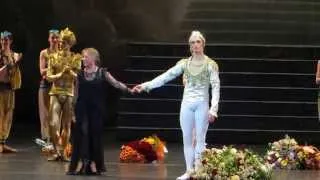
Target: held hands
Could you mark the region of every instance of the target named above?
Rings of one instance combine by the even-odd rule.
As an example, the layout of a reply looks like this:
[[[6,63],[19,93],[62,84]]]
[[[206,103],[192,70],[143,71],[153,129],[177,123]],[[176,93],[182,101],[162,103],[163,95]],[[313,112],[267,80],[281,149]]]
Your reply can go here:
[[[143,89],[141,85],[137,85],[132,88],[127,88],[128,93],[132,95],[140,93],[142,93]]]
[[[133,93],[142,93],[143,89],[144,90],[142,85],[140,84],[135,86],[132,88]]]
[[[133,88],[127,88],[128,93],[132,95],[136,93],[134,92]]]

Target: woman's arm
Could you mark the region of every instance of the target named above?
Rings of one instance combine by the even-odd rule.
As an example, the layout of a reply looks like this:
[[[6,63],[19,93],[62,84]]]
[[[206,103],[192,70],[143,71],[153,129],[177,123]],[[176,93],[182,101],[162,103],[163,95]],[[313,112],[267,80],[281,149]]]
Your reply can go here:
[[[209,67],[210,79],[212,97],[211,102],[211,106],[209,112],[212,116],[217,117],[218,107],[218,105],[220,97],[220,87],[219,70],[218,66],[214,61],[210,61],[209,63]]]
[[[130,92],[130,89],[123,83],[115,79],[107,70],[103,70],[103,73],[107,82],[108,82],[114,87],[121,90],[123,92]]]

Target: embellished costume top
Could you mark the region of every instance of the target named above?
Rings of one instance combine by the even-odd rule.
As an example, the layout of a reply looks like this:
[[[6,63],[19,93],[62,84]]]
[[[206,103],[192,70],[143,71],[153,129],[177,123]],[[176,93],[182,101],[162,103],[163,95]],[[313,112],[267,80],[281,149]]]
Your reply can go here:
[[[219,69],[217,63],[213,60],[206,56],[205,57],[204,62],[202,66],[198,72],[194,73],[190,65],[191,63],[191,57],[184,59],[180,60],[176,65],[157,77],[152,80],[142,84],[143,89],[149,91],[155,88],[159,87],[172,80],[183,73],[183,77],[185,85],[183,97],[183,101],[193,102],[198,101],[209,101],[209,88],[211,85],[212,91],[211,107],[209,111],[212,115],[217,117],[218,105],[220,94],[220,90]]]
[[[47,80],[52,83],[51,89],[50,90],[49,95],[61,95],[74,96],[74,89],[76,77],[76,73],[78,73],[81,69],[81,60],[82,56],[80,54],[76,54],[72,52],[63,51],[59,51],[48,55],[48,60]],[[58,74],[62,73],[62,75],[61,76]],[[69,70],[64,70],[67,69]]]
[[[15,90],[20,88],[21,86],[21,73],[19,67],[17,63],[19,57],[15,57],[18,56],[19,56],[19,54],[12,51],[8,53],[7,53],[2,50],[0,50],[0,67],[1,71],[0,76],[0,90],[9,90],[7,89]]]

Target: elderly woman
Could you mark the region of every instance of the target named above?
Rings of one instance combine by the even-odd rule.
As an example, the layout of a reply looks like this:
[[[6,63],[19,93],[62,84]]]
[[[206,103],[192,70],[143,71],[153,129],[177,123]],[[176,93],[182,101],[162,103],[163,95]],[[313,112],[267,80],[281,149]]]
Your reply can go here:
[[[103,112],[105,109],[103,98],[106,93],[104,84],[109,83],[114,87],[124,92],[131,92],[131,90],[125,85],[117,80],[104,68],[99,67],[100,56],[98,51],[93,48],[87,48],[82,51],[83,55],[83,63],[84,69],[78,74],[78,96],[75,110],[76,116],[76,120],[73,133],[73,151],[67,175],[90,174],[98,175],[105,171],[104,161],[102,136],[103,134]],[[82,165],[80,171],[76,171],[79,161]]]
[[[211,59],[204,54],[205,39],[199,31],[193,31],[189,39],[190,48],[192,55],[188,58],[180,60],[175,66],[151,81],[138,85],[132,89],[136,92],[148,91],[160,87],[171,80],[182,74],[183,74],[185,85],[180,114],[180,124],[182,131],[183,137],[185,164],[186,162],[186,172],[176,179],[182,180],[190,178],[190,171],[197,167],[200,162],[200,155],[205,148],[205,140],[209,122],[214,122],[217,116],[219,98],[220,84],[218,69],[218,65]],[[211,108],[209,108],[209,88],[211,84],[212,90]],[[195,146],[193,146],[193,129],[195,129]]]

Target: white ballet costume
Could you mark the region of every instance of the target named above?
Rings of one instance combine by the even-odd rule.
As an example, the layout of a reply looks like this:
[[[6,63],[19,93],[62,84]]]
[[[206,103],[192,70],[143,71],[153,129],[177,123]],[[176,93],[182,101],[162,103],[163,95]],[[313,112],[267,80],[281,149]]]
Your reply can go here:
[[[192,57],[180,60],[177,64],[162,74],[152,80],[142,84],[142,89],[148,92],[153,89],[160,87],[166,83],[183,74],[184,76],[185,84],[182,102],[180,112],[180,124],[183,136],[184,154],[186,166],[186,173],[176,179],[182,180],[191,178],[189,174],[194,168],[194,164],[197,160],[200,161],[200,154],[205,150],[206,135],[209,124],[208,117],[209,113],[217,118],[218,105],[220,94],[220,85],[218,65],[213,60],[206,56],[205,55],[201,63],[195,64],[196,61],[192,61]],[[193,137],[193,129],[195,128],[196,145],[194,147],[192,143]],[[211,85],[211,106],[209,109],[209,89]]]

